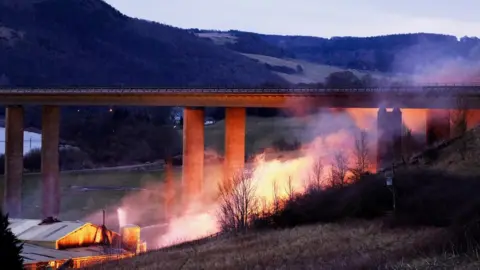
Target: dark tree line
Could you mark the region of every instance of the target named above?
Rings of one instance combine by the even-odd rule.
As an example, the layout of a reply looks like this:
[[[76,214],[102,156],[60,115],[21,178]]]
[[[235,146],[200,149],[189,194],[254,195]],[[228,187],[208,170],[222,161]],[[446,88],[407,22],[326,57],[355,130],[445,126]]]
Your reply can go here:
[[[23,269],[23,257],[20,255],[23,249],[23,245],[12,232],[9,226],[10,224],[8,219],[8,215],[4,215],[0,209],[0,260],[8,269],[12,269],[19,270]]]

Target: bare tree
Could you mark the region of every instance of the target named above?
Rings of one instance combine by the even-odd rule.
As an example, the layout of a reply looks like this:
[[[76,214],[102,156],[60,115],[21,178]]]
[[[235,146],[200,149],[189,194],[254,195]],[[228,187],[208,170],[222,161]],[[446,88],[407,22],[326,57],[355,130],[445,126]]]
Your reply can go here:
[[[364,130],[360,130],[355,137],[355,143],[354,152],[355,162],[354,166],[351,170],[352,174],[353,174],[352,178],[354,181],[359,180],[361,176],[367,171],[370,164],[369,155],[370,155],[368,141],[368,133]]]
[[[405,164],[409,163],[407,162],[413,154],[414,148],[414,139],[412,134],[412,130],[405,126],[403,127],[402,140],[402,160],[404,164]]]
[[[349,169],[348,164],[348,160],[344,152],[337,152],[334,157],[334,161],[331,167],[331,173],[330,178],[331,184],[333,187],[337,187],[344,186],[346,183],[346,176]]]
[[[313,164],[311,173],[309,177],[309,182],[307,186],[308,189],[312,189],[319,190],[322,188],[323,182],[323,175],[324,167],[322,162],[320,158],[317,158],[314,162]]]
[[[281,206],[279,205],[281,204],[280,199],[278,192],[278,185],[276,179],[273,183],[272,192],[273,205],[273,209],[272,209],[274,213],[277,213],[280,209]]]
[[[293,185],[292,177],[289,175],[287,184],[285,192],[286,192],[288,200],[292,200],[293,199],[295,195],[295,191]]]
[[[259,202],[255,195],[255,188],[250,178],[241,173],[233,177],[232,181],[226,181],[223,183],[219,184],[220,204],[219,216],[218,216],[222,231],[239,232],[243,232],[247,230],[249,226],[251,218],[259,212]]]

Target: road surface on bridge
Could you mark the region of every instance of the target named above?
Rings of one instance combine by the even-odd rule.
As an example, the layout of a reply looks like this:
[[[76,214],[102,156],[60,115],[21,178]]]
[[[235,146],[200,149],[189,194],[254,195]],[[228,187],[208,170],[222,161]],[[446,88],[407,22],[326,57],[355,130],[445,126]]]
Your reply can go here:
[[[106,106],[121,105],[164,106],[194,106],[217,107],[267,107],[278,108],[307,105],[321,107],[354,108],[398,107],[403,108],[457,108],[459,99],[461,99],[463,108],[480,109],[480,84],[447,85],[435,84],[419,85],[391,87],[335,89],[331,88],[190,88],[126,88],[122,87],[98,88],[8,88],[0,89],[0,104],[7,105],[102,105]]]

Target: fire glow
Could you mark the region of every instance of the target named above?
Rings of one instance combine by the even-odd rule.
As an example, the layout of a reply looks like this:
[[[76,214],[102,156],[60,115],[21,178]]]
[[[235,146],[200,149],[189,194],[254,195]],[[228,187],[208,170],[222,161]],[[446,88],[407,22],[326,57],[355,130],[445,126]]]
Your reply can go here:
[[[373,155],[376,151],[376,109],[356,109],[333,113],[329,112],[327,116],[323,115],[314,128],[318,129],[338,123],[329,123],[341,121],[332,120],[331,116],[335,114],[343,114],[343,124],[332,132],[311,132],[314,139],[297,151],[294,156],[278,156],[270,157],[267,152],[257,155],[252,164],[247,164],[246,167],[251,167],[250,176],[254,189],[254,196],[270,207],[276,199],[284,199],[288,197],[290,192],[299,193],[304,192],[310,180],[313,167],[320,161],[323,167],[321,178],[326,179],[329,175],[335,154],[341,151],[346,157],[349,164],[355,163],[353,151],[355,142],[354,135],[360,128],[368,131],[368,144],[369,150]],[[181,211],[166,218],[165,231],[158,234],[158,247],[164,247],[178,243],[202,238],[219,232],[220,228],[217,218],[220,203],[211,198],[218,198],[218,194],[211,192],[213,194],[204,194],[209,199],[201,198],[192,198],[187,206],[183,205]],[[425,110],[403,110],[405,125],[411,128],[416,132],[421,130],[421,122],[425,117]],[[127,202],[123,207],[118,209],[118,222],[121,227],[132,220],[127,220],[127,212],[131,210]],[[376,165],[372,162],[367,170],[374,170]],[[213,182],[218,183],[221,177],[217,177]],[[374,156],[371,156],[370,161],[374,161]],[[134,212],[140,211],[136,208]]]
[[[118,222],[119,228],[121,228],[125,226],[127,222],[127,218],[125,210],[121,208],[118,208],[117,211],[118,218]]]

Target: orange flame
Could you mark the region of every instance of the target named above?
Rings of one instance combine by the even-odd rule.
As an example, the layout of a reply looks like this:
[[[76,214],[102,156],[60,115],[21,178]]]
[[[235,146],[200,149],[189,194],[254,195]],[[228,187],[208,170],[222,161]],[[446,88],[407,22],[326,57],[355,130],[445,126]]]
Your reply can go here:
[[[352,164],[354,160],[353,150],[354,146],[354,133],[360,129],[366,129],[369,134],[368,142],[372,156],[370,160],[375,160],[374,156],[376,144],[376,109],[349,109],[333,112],[316,120],[314,128],[306,134],[298,134],[305,140],[310,141],[297,151],[289,153],[282,153],[283,157],[274,156],[270,153],[262,153],[257,155],[253,163],[246,165],[252,167],[251,180],[255,189],[255,196],[268,206],[272,205],[275,199],[285,199],[290,192],[303,193],[310,179],[310,174],[315,163],[320,160],[323,165],[322,178],[326,180],[330,173],[331,165],[334,160],[335,153],[342,152],[347,158],[348,163]],[[173,200],[168,202],[168,209],[157,212],[169,211],[163,216],[167,225],[158,232],[158,248],[185,241],[193,240],[213,234],[220,230],[217,218],[219,206],[216,200],[218,196],[216,188],[206,186],[207,192],[203,191],[206,197],[192,198],[185,209],[177,209],[181,207],[176,198],[183,195],[176,193]],[[173,184],[171,174],[167,183],[156,189],[163,193],[153,196],[144,194],[126,198],[122,207],[117,210],[119,226],[127,224],[127,211],[133,210],[132,215],[128,216],[128,222],[139,222],[142,216],[142,212],[151,211],[152,208],[137,206],[131,207],[137,204],[146,205],[152,199],[162,197],[170,197],[165,194],[172,193]],[[402,110],[405,124],[415,132],[424,131],[425,110]],[[221,173],[206,173],[206,185],[215,185],[223,178]],[[374,171],[376,163],[372,162],[368,169]],[[335,131],[325,132],[326,128],[333,126]],[[219,166],[220,171],[224,166]]]

